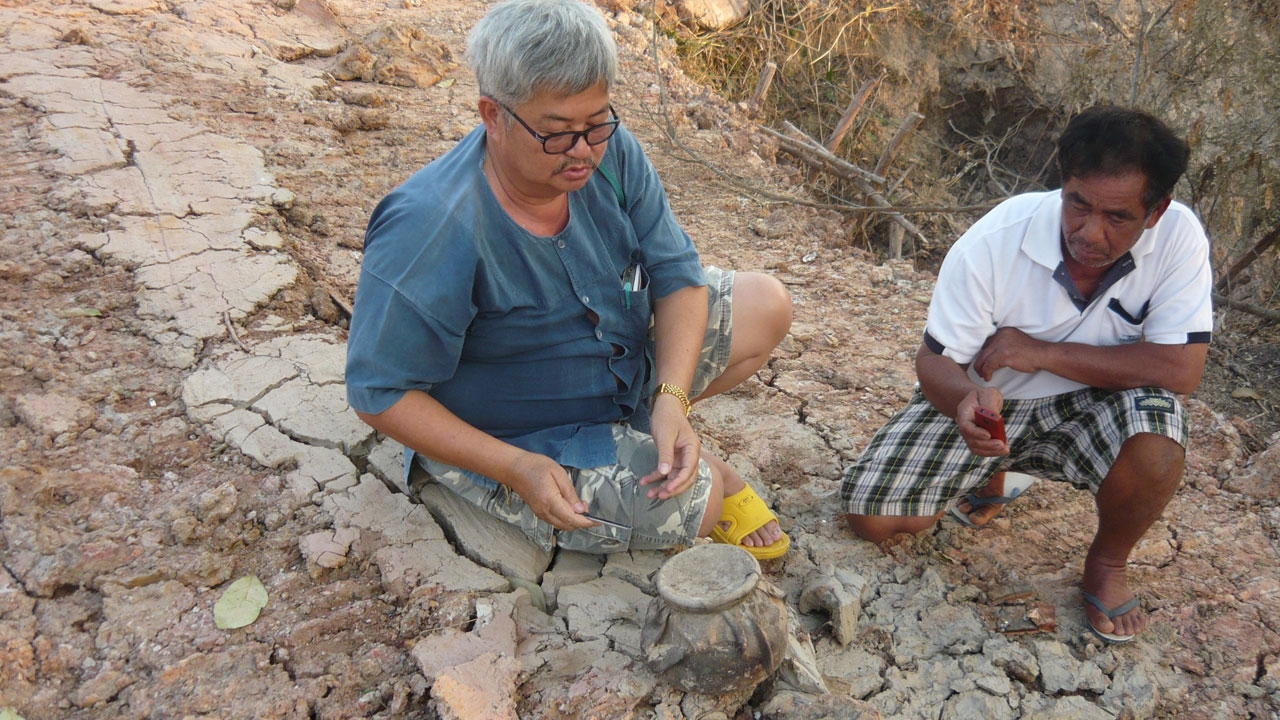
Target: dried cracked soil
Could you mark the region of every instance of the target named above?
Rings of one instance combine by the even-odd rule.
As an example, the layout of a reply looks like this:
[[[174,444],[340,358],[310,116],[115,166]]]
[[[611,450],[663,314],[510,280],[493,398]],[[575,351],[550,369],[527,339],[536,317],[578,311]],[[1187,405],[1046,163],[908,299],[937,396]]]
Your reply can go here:
[[[0,121],[0,706],[26,718],[311,717],[445,717],[410,650],[418,638],[471,625],[477,593],[428,582],[411,589],[388,584],[376,564],[377,532],[360,534],[336,568],[304,559],[299,539],[335,527],[331,513],[290,485],[288,463],[269,468],[189,415],[182,384],[195,369],[272,337],[343,332],[346,305],[354,295],[364,222],[380,196],[457,141],[476,121],[474,83],[460,62],[465,32],[486,8],[477,0],[180,2],[161,0],[0,1]],[[949,602],[972,610],[998,636],[1003,597],[1019,594],[1056,607],[1058,630],[1009,638],[1027,644],[1051,638],[1107,672],[1126,664],[1144,667],[1159,698],[1128,712],[1157,717],[1276,717],[1280,643],[1280,523],[1277,442],[1224,401],[1189,400],[1196,422],[1186,484],[1137,550],[1132,573],[1151,617],[1151,630],[1134,646],[1106,650],[1086,640],[1077,583],[1093,520],[1091,501],[1072,488],[1039,486],[981,533],[946,524],[933,534],[870,549],[837,527],[833,499],[841,469],[912,390],[912,358],[932,285],[928,272],[884,264],[840,241],[842,217],[819,210],[743,197],[704,164],[794,193],[804,172],[787,164],[744,112],[682,78],[664,37],[655,56],[650,25],[627,2],[607,3],[623,49],[626,76],[617,97],[618,112],[652,152],[677,213],[709,263],[775,273],[795,298],[796,325],[767,368],[742,388],[697,411],[707,443],[754,472],[797,542],[791,557],[766,568],[793,603],[812,570],[841,564],[885,588],[936,572]],[[259,151],[273,195],[244,226],[261,234],[264,279],[289,259],[299,269],[261,297],[223,293],[199,333],[169,322],[153,294],[172,286],[147,280],[150,261],[112,245],[143,213],[102,197],[118,188],[102,171],[144,166],[149,148],[125,141],[120,158],[79,156],[67,128],[131,136],[122,114],[64,124],[59,98],[111,103],[84,93],[127,87],[172,121]],[[920,624],[924,638],[939,630],[927,616],[894,620],[882,613],[863,623],[855,642],[867,652],[872,683],[830,681],[868,717],[918,717],[909,703],[874,700],[912,666],[894,648],[896,625]],[[523,717],[570,716],[559,699],[592,684],[589,666],[566,676],[527,666],[516,699]],[[247,574],[263,579],[271,600],[255,623],[238,631],[216,628],[212,608],[229,581]],[[633,717],[695,717],[689,705],[662,688],[634,701]],[[193,185],[238,156],[216,149],[180,176]],[[1078,717],[1111,717],[1096,688],[1057,690],[1086,702]],[[186,219],[219,217],[218,198],[169,213]],[[804,624],[821,652],[832,631],[819,620]],[[1044,677],[1014,679],[1049,696]],[[366,448],[342,448],[362,472]],[[579,701],[577,716],[611,716]],[[167,191],[144,183],[154,199]]]

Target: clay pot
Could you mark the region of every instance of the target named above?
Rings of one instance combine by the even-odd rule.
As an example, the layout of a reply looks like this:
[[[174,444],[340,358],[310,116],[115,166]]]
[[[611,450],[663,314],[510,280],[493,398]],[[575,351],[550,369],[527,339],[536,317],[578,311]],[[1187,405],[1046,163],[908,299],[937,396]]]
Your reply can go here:
[[[666,562],[654,578],[658,594],[650,603],[641,635],[641,646],[648,667],[670,684],[688,692],[716,695],[754,687],[779,667],[787,647],[788,621],[783,592],[763,578],[758,561],[744,549],[722,544],[702,544],[683,551]]]

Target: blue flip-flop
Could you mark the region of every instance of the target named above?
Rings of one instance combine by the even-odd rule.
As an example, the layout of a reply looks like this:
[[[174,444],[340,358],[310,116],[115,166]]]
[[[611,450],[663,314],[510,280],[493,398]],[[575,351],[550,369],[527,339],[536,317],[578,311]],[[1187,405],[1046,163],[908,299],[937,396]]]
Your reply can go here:
[[[1110,620],[1114,619],[1131,611],[1140,605],[1140,598],[1136,596],[1114,609],[1108,607],[1095,596],[1087,592],[1083,592],[1083,597],[1085,601],[1092,605]],[[1093,634],[1106,643],[1117,644],[1132,642],[1137,635],[1120,635],[1109,633],[1105,633],[1097,629],[1088,618],[1086,613],[1086,623]]]
[[[981,497],[971,493],[963,498],[971,505],[971,510],[991,505],[1005,505],[1013,501],[1035,482],[1036,478],[1023,473],[1007,472],[1004,479],[1004,495],[999,496]],[[961,511],[956,506],[952,506],[949,511],[949,515],[964,526],[972,528],[980,528],[985,527],[986,523],[979,525],[970,520],[968,514]]]

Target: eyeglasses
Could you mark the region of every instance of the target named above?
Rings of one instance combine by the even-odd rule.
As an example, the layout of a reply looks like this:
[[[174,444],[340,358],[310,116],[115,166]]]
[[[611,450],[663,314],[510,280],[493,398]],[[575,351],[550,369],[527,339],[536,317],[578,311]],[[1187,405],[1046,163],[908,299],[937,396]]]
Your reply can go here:
[[[613,106],[609,106],[610,115],[613,119],[608,122],[592,126],[580,131],[568,131],[542,135],[532,128],[510,108],[495,100],[495,102],[514,118],[541,144],[544,152],[548,154],[563,154],[569,152],[578,142],[581,137],[590,146],[600,145],[610,139],[620,124],[619,120]]]

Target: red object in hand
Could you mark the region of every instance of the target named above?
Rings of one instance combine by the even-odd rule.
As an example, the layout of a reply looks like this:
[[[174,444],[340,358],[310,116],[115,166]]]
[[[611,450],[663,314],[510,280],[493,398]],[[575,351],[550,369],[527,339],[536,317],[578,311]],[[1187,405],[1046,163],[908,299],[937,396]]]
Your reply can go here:
[[[975,408],[974,423],[989,432],[993,439],[1007,442],[1007,438],[1003,421],[1000,415],[985,407],[979,406]]]

